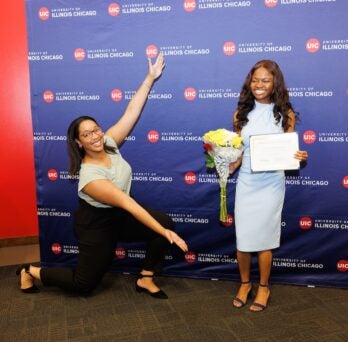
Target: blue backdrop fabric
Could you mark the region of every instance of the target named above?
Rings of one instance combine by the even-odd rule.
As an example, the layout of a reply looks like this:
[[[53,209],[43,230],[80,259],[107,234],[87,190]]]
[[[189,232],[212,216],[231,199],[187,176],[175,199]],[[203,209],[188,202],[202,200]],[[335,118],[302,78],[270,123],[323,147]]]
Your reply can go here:
[[[205,168],[202,135],[209,130],[220,128],[232,129],[232,117],[245,76],[253,65],[260,59],[274,59],[283,71],[295,110],[301,114],[297,128],[300,138],[300,148],[308,151],[310,156],[306,166],[295,172],[288,172],[286,176],[286,199],[283,213],[281,247],[274,252],[272,283],[281,283],[341,287],[348,287],[348,169],[347,154],[348,138],[347,111],[348,29],[347,24],[348,2],[344,0],[255,0],[245,1],[211,0],[96,1],[86,0],[26,0],[30,72],[40,240],[42,264],[48,266],[74,266],[78,249],[72,228],[73,213],[77,205],[77,182],[69,176],[65,136],[68,125],[77,115],[92,115],[106,129],[121,117],[128,102],[146,75],[148,56],[154,59],[161,50],[165,55],[166,67],[161,79],[154,85],[140,120],[120,151],[133,167],[133,195],[141,203],[165,211],[175,220],[179,234],[189,243],[190,251],[184,254],[173,246],[166,256],[164,275],[213,279],[239,280],[235,251],[234,198],[237,173],[230,177],[227,186],[229,222],[223,226],[219,221],[219,187],[216,173]],[[112,269],[121,272],[137,272],[143,260],[145,251],[142,243],[120,243],[116,248]],[[253,279],[258,279],[256,258],[251,269]]]

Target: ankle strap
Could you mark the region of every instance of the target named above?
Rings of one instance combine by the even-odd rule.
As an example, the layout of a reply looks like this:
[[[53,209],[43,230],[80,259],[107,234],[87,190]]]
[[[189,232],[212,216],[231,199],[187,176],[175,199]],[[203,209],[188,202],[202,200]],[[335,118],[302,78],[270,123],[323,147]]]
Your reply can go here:
[[[263,284],[259,283],[259,286],[262,287],[269,287],[269,284]]]
[[[152,278],[155,276],[153,275],[146,275],[140,274],[140,279],[144,277]]]
[[[252,282],[249,280],[247,281],[241,281],[241,284],[248,284]]]

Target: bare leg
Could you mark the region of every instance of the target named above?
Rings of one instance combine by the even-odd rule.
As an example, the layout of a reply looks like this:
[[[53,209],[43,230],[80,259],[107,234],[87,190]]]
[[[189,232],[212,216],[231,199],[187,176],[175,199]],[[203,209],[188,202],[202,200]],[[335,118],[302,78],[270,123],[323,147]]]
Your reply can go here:
[[[26,272],[24,268],[21,270],[20,277],[20,288],[23,290],[27,289],[32,287],[34,283],[33,278]]]
[[[241,302],[246,303],[248,296],[249,293],[251,289],[250,275],[251,255],[251,253],[247,252],[242,252],[238,250],[237,251],[237,257],[239,270],[240,274],[241,282],[242,283],[236,296],[241,301],[239,301],[235,299],[233,301],[233,305],[238,308],[244,306]]]
[[[260,275],[260,283],[265,285],[269,283],[270,273],[271,273],[272,261],[273,256],[272,254],[272,250],[268,250],[264,251],[260,251],[258,254],[258,258]]]
[[[42,267],[38,267],[30,265],[29,271],[33,278],[38,279],[36,280],[41,280],[40,274],[41,268]]]
[[[160,291],[160,289],[154,282],[152,277],[142,277],[144,278],[139,278],[137,281],[137,285],[141,287],[146,289],[152,293],[159,291]],[[152,271],[148,271],[143,269],[140,273],[142,275],[152,275],[155,273]]]
[[[22,269],[20,271],[20,288],[23,290],[29,289],[33,287],[35,279],[40,279],[40,278],[33,277],[35,276],[30,273],[31,268],[33,268],[33,266],[26,265],[22,265]],[[34,267],[34,268],[39,270],[41,268]]]
[[[260,278],[260,284],[265,286],[259,286],[255,299],[254,303],[259,303],[266,308],[270,294],[269,286],[268,288],[272,264],[272,250],[267,250],[265,251],[260,251],[258,254],[258,258]],[[249,307],[251,311],[262,311],[262,308],[253,304]]]

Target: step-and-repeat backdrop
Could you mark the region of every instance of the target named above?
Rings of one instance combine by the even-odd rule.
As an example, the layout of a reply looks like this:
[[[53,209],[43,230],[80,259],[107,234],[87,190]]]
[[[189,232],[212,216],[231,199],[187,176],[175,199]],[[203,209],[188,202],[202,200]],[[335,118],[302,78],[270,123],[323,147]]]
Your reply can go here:
[[[75,265],[78,249],[72,228],[72,216],[77,204],[77,181],[69,176],[66,143],[66,129],[75,117],[86,114],[95,117],[105,129],[118,120],[147,72],[147,57],[154,59],[161,50],[166,58],[166,70],[150,92],[142,117],[120,151],[133,167],[133,195],[140,203],[166,211],[176,223],[178,233],[188,242],[190,249],[185,255],[173,246],[167,253],[164,274],[171,276],[239,280],[235,251],[234,197],[237,174],[230,177],[227,186],[229,221],[223,225],[219,223],[219,188],[217,175],[206,168],[201,137],[206,131],[219,128],[232,129],[232,117],[245,76],[256,61],[263,59],[274,59],[283,70],[294,107],[301,115],[297,126],[301,148],[309,151],[309,162],[297,172],[288,173],[286,178],[287,190],[282,223],[282,246],[274,252],[272,282],[279,283],[348,287],[348,132],[347,105],[348,35],[347,24],[348,2],[344,0],[155,0],[151,1],[141,0],[26,0],[33,122],[39,223],[42,264],[48,266]],[[144,258],[145,248],[141,242],[129,244],[121,242],[115,248],[113,270],[132,273],[138,270]],[[252,268],[253,279],[257,279],[256,258]]]

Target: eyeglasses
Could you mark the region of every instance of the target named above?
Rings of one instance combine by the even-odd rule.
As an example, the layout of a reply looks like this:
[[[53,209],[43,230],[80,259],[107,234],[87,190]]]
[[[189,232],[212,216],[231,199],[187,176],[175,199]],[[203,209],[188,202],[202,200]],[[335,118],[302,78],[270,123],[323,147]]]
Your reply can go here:
[[[102,133],[102,129],[100,127],[96,127],[96,128],[90,131],[86,131],[81,134],[82,137],[86,139],[91,139],[93,135],[93,134],[97,134],[98,135]]]

